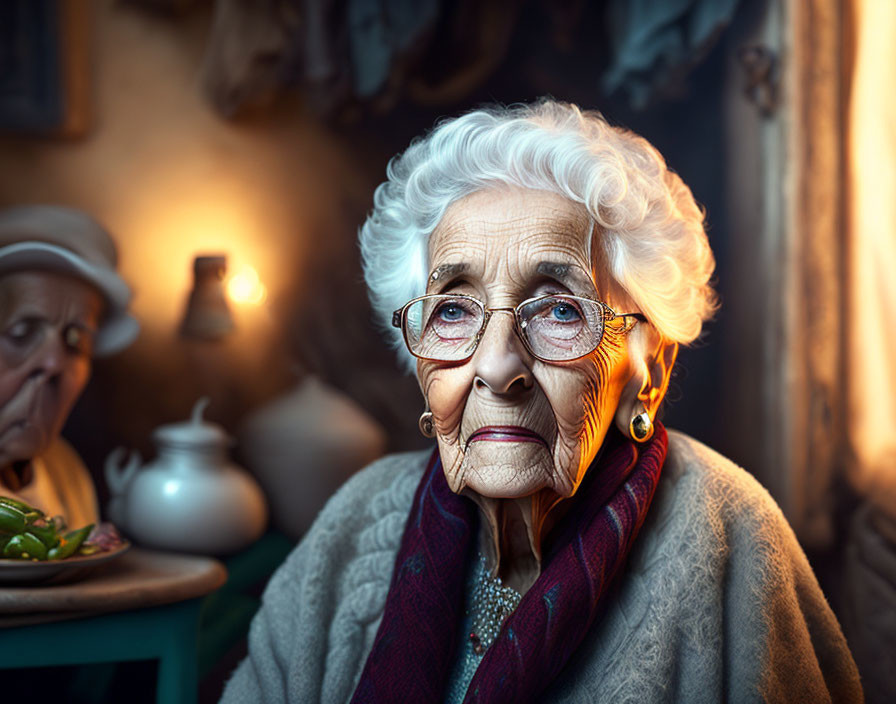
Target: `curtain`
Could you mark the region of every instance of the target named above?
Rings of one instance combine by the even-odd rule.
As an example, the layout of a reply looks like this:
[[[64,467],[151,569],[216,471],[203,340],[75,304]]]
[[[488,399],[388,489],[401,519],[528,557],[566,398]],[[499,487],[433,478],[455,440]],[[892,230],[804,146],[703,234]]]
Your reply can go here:
[[[848,439],[852,457],[851,479],[858,490],[892,518],[896,520],[896,271],[896,99],[892,79],[896,58],[896,4],[890,0],[853,0],[855,53],[849,109],[848,157],[850,202],[848,249],[849,290],[847,312]]]

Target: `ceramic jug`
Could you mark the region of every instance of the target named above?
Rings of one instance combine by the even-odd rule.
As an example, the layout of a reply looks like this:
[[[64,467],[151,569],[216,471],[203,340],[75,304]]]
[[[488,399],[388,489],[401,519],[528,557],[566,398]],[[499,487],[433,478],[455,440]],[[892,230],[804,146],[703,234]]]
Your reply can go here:
[[[108,456],[105,465],[105,476],[112,496],[107,509],[109,519],[142,546],[196,553],[220,555],[237,551],[257,539],[266,528],[267,508],[263,493],[250,475],[228,459],[228,449],[233,441],[222,428],[201,418],[209,399],[203,398],[195,404],[190,422],[160,426],[152,434],[159,456],[141,468],[142,460],[136,452],[125,461],[126,451],[119,447]]]
[[[355,472],[382,455],[387,445],[386,433],[380,424],[350,398],[326,384],[316,376],[308,373],[296,386],[250,413],[237,431],[242,457],[269,497],[272,524],[281,532],[298,542],[331,495]]]

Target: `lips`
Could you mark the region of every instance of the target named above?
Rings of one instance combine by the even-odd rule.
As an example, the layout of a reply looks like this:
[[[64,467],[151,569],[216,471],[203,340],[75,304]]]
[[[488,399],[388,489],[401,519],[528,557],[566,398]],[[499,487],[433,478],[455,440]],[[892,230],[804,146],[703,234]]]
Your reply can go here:
[[[518,426],[486,426],[476,430],[468,437],[467,442],[468,446],[474,442],[479,441],[508,442],[530,442],[540,444],[547,448],[548,446],[546,441],[543,437],[531,430]]]

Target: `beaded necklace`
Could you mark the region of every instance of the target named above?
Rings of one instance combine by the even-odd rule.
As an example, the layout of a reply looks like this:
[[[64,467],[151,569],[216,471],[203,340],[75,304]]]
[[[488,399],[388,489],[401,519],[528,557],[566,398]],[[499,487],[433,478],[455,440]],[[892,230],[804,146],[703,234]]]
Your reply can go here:
[[[485,559],[480,553],[474,561],[466,580],[465,614],[462,625],[464,634],[449,681],[445,704],[460,704],[464,699],[469,685],[485,653],[497,637],[504,622],[521,601],[521,595],[511,588],[504,585],[500,579],[489,574]]]
[[[504,621],[518,605],[522,597],[516,590],[503,584],[499,577],[492,577],[486,567],[485,557],[480,554],[476,568],[476,581],[471,600],[466,610],[472,625],[469,637],[474,654],[481,657],[498,636]]]

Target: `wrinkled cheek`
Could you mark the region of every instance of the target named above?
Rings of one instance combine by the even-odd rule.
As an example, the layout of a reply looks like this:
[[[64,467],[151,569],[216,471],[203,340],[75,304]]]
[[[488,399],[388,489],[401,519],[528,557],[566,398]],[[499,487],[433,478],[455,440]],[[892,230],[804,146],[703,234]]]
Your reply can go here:
[[[428,400],[433,417],[437,441],[446,477],[452,490],[459,491],[462,486],[463,447],[460,436],[461,424],[473,378],[458,368],[438,369],[428,368],[421,364],[417,369],[424,395]]]
[[[567,497],[574,494],[603,441],[612,412],[607,406],[610,401],[608,390],[609,367],[601,355],[595,355],[581,363],[567,379],[566,389],[559,395],[565,402],[557,409],[558,438],[555,448],[555,464],[557,471],[555,490],[559,495]]]
[[[76,365],[64,373],[62,382],[59,386],[58,394],[50,394],[57,408],[57,412],[61,417],[61,424],[65,422],[69,413],[86,386],[90,373],[90,363],[79,359]]]

